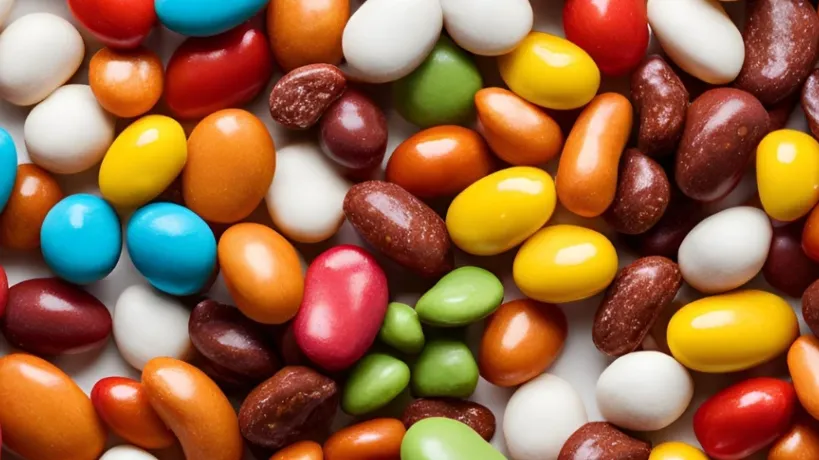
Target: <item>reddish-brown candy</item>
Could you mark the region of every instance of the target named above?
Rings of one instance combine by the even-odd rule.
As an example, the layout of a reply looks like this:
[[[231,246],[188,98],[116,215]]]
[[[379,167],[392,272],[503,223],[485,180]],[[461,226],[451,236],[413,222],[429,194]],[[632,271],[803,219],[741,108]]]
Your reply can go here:
[[[639,119],[638,148],[650,156],[657,156],[673,153],[682,134],[689,100],[689,94],[679,77],[669,65],[657,54],[646,59],[643,64],[634,71],[631,78],[631,92],[632,100]]]
[[[800,94],[797,92],[792,94],[781,101],[771,106],[767,107],[769,118],[769,132],[785,128],[788,122],[790,117],[799,101]]]
[[[590,422],[582,426],[572,434],[564,444],[558,456],[558,460],[648,460],[651,452],[651,444],[628,436],[607,422]]]
[[[609,356],[621,356],[638,349],[660,314],[673,300],[682,284],[682,276],[678,265],[665,257],[651,256],[638,259],[627,266],[620,272],[609,287],[595,315],[592,331],[593,342],[598,349]]]
[[[380,164],[386,152],[388,137],[388,130],[387,119],[383,112],[372,100],[358,90],[349,89],[325,111],[320,123],[320,139],[322,149],[327,156],[340,165],[354,171],[368,170]]]
[[[799,298],[811,283],[819,278],[819,264],[808,257],[802,249],[802,223],[799,222],[773,228],[773,236],[769,252],[762,271],[767,282],[777,289],[792,297]]]
[[[5,208],[0,215],[0,246],[10,249],[21,250],[31,250],[40,247],[40,229],[47,214],[64,196],[60,186],[48,172],[33,164],[23,164],[18,166],[15,183]]]
[[[814,207],[814,209],[809,213],[804,226],[802,234],[802,247],[806,255],[815,261],[819,262],[819,207]]]
[[[658,222],[665,212],[670,200],[671,192],[671,186],[665,172],[657,162],[635,149],[628,149],[623,155],[619,166],[618,183],[613,203],[604,214],[605,220],[618,232],[626,234],[638,234],[646,232]]]
[[[635,247],[638,253],[643,256],[657,255],[662,256],[675,260],[680,246],[683,240],[690,230],[694,228],[702,219],[704,215],[700,204],[678,193],[673,195],[667,211],[656,225],[646,232],[629,239],[630,244]]]
[[[296,129],[305,129],[313,126],[332,103],[342,95],[346,88],[346,80],[343,73],[335,66],[327,64],[312,64],[297,68],[282,77],[272,89],[269,99],[270,112],[273,119],[287,128]]]
[[[810,329],[815,335],[819,336],[819,279],[810,285],[804,292],[802,296],[802,311],[804,320]]]
[[[819,68],[810,74],[804,84],[801,94],[801,104],[807,119],[811,133],[816,137],[819,137]]]
[[[451,243],[445,222],[434,210],[396,184],[380,181],[368,181],[353,186],[346,195],[343,207],[347,219],[367,242],[396,262],[425,277],[433,277],[443,275],[454,267],[454,258]]]
[[[467,425],[479,434],[483,439],[490,441],[494,435],[496,428],[496,420],[494,414],[486,407],[475,402],[451,398],[423,398],[414,401],[406,407],[401,418],[404,426],[408,429],[417,422],[424,419],[434,417],[442,417],[456,420]]]
[[[806,421],[796,421],[787,432],[780,437],[771,447],[768,454],[767,460],[812,460],[819,459],[819,434],[815,427],[815,421]]]

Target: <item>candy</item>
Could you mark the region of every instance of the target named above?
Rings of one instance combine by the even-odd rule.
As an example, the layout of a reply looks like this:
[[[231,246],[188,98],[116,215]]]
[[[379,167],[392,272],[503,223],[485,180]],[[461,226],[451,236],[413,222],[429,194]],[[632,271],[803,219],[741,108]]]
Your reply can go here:
[[[721,373],[744,370],[766,362],[785,351],[798,336],[798,325],[796,316],[788,303],[776,295],[762,291],[744,290],[705,298],[689,303],[673,315],[668,326],[667,343],[674,358],[690,369],[702,372]]]
[[[804,320],[812,332],[819,331],[819,283],[819,279],[813,282],[804,292],[802,299],[802,311]]]
[[[24,125],[24,134],[27,151],[33,163],[55,174],[75,174],[86,170],[99,163],[114,140],[115,120],[98,103],[90,87],[86,85],[67,85],[57,89],[29,112]]]
[[[313,441],[301,441],[291,445],[279,451],[269,459],[271,460],[324,460],[323,450],[321,445]]]
[[[429,340],[413,365],[411,374],[412,392],[417,397],[443,397],[468,398],[475,390],[478,382],[479,372],[478,367],[472,354],[466,344],[457,340],[444,338],[435,338]]]
[[[648,231],[629,240],[642,256],[655,255],[663,256],[676,261],[680,246],[687,235],[702,219],[705,215],[701,204],[692,200],[678,192],[672,194],[669,205],[660,220]]]
[[[773,287],[792,297],[800,298],[808,287],[819,278],[819,264],[806,255],[801,246],[801,238],[803,225],[798,222],[773,228],[773,235],[769,252],[762,270],[765,280]]]
[[[10,134],[4,129],[0,127],[0,214],[3,211],[13,192],[17,173],[17,156],[15,144]]]
[[[488,56],[498,56],[512,51],[525,37],[532,29],[534,17],[531,4],[524,0],[503,1],[495,0],[442,0],[441,4],[443,11],[444,25],[450,37],[462,48],[474,54]]]
[[[671,197],[671,185],[663,168],[655,161],[638,150],[632,148],[626,150],[619,165],[617,188],[611,206],[604,212],[603,217],[618,232],[626,234],[638,234],[646,232],[659,222],[668,207]]]
[[[490,410],[479,403],[451,398],[422,398],[414,401],[407,406],[402,415],[402,424],[408,429],[422,420],[434,417],[442,417],[458,421],[470,427],[486,441],[490,441],[494,435],[496,428],[495,416]]]
[[[443,276],[436,284],[419,299],[415,307],[416,311],[421,322],[438,327],[453,327],[466,326],[488,316],[499,307],[503,299],[504,290],[501,281],[492,273],[479,267],[465,266],[456,269]]]
[[[819,342],[814,335],[803,335],[792,344],[787,355],[788,370],[791,376],[796,394],[802,407],[815,418],[819,413],[819,394],[816,389],[815,383],[819,374]]]
[[[141,449],[135,447],[124,445],[120,445],[110,449],[104,453],[100,460],[158,460],[153,455]]]
[[[794,221],[809,213],[819,200],[819,142],[809,135],[795,130],[784,129],[771,132],[762,139],[757,148],[756,163],[757,181],[760,199],[765,212],[773,219],[786,222]]]
[[[406,354],[418,354],[423,348],[425,343],[425,339],[421,324],[416,310],[408,305],[397,302],[391,302],[388,306],[378,337],[381,341]]]
[[[376,352],[368,355],[361,359],[351,370],[342,394],[341,407],[349,415],[363,415],[379,409],[387,405],[407,388],[410,380],[410,369],[404,362],[390,355]]]
[[[113,208],[101,198],[86,194],[70,195],[58,203],[49,211],[44,220],[40,231],[41,249],[44,260],[55,274],[71,283],[80,284],[87,284],[102,280],[112,272],[118,263],[122,249],[122,236],[119,219]]]
[[[402,442],[406,431],[402,423],[396,419],[379,418],[359,423],[345,428],[334,433],[324,444],[324,454],[326,460],[345,460],[349,459],[364,460],[378,460],[388,458],[399,458]]]
[[[338,64],[342,59],[342,34],[350,14],[349,0],[271,0],[267,10],[267,30],[273,52],[277,63],[287,72],[302,66],[317,63]]]
[[[648,460],[709,460],[702,452],[702,451],[690,445],[680,442],[664,442],[666,443],[659,444],[652,449]]]
[[[89,84],[99,104],[106,110],[119,117],[130,118],[141,116],[152,109],[160,99],[164,88],[164,71],[162,61],[156,53],[145,48],[139,48],[129,51],[117,51],[106,47],[95,53],[89,64]]]
[[[118,350],[125,361],[138,370],[142,370],[151,359],[162,356],[180,359],[192,358],[193,348],[188,333],[188,326],[190,311],[179,300],[162,294],[145,285],[137,284],[125,289],[120,295],[114,308],[113,319],[114,336]]]
[[[76,19],[96,38],[106,46],[117,49],[133,49],[138,47],[145,39],[151,31],[157,20],[157,16],[154,7],[154,0],[125,0],[114,3],[103,0],[68,0],[68,6]]]
[[[292,70],[282,77],[274,86],[269,97],[269,107],[272,118],[285,127],[293,129],[306,129],[315,125],[328,107],[344,93],[347,83],[343,73],[336,66],[325,64],[312,64]]]
[[[801,94],[801,105],[806,116],[811,133],[816,137],[819,132],[819,70],[814,70],[807,78],[804,84]]]
[[[525,243],[516,255],[513,266],[513,276],[515,283],[524,295],[533,299],[549,303],[566,303],[590,297],[604,290],[615,277],[618,265],[618,256],[612,243],[603,235],[593,230],[571,225],[556,225],[540,230]]]
[[[366,172],[381,163],[387,148],[388,134],[387,120],[382,110],[367,96],[355,89],[348,89],[341,97],[326,110],[320,122],[320,140],[322,149],[327,156],[340,165],[354,172]]]
[[[675,151],[678,142],[682,134],[689,100],[688,91],[672,68],[658,55],[651,55],[631,75],[631,98],[639,119],[638,146],[639,150],[651,156],[667,155]]]
[[[819,457],[819,435],[813,427],[813,423],[809,421],[798,421],[774,443],[768,453],[768,460],[799,460]]]
[[[453,242],[461,249],[471,254],[480,255],[495,255],[510,250],[524,241],[546,224],[555,209],[556,201],[554,182],[549,174],[540,169],[529,167],[512,167],[493,173],[479,180],[460,193],[451,203],[446,216],[446,225]]]
[[[7,306],[9,285],[8,287],[8,278],[5,269],[0,265],[0,321],[1,321]]]
[[[31,250],[40,247],[40,232],[43,222],[51,208],[59,202],[64,196],[59,185],[50,174],[36,165],[28,164],[23,164],[16,167],[16,174],[10,174],[15,180],[5,208],[0,216],[0,246],[10,249],[23,250]]]
[[[613,425],[603,422],[591,422],[582,426],[569,437],[560,452],[557,460],[602,460],[616,458],[627,458],[633,460],[648,460],[651,448],[649,443],[631,437],[616,429]]]
[[[412,426],[406,433],[402,441],[400,453],[402,460],[470,460],[474,459],[489,460],[506,460],[506,458],[468,426],[460,422],[446,418],[438,417],[423,419]]]
[[[198,37],[215,35],[231,29],[248,20],[267,5],[267,0],[237,0],[229,2],[223,2],[219,0],[155,0],[156,13],[162,24],[173,31],[184,35]]]
[[[118,436],[133,444],[146,449],[161,449],[169,447],[176,441],[174,435],[165,425],[150,405],[145,389],[140,382],[122,377],[108,377],[100,380],[93,387],[90,397],[97,413],[109,428]]]

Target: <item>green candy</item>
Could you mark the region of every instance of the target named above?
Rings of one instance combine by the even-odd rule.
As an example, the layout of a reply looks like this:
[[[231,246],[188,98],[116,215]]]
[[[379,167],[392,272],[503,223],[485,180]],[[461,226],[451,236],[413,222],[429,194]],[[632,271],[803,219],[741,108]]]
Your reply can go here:
[[[479,370],[475,360],[469,348],[463,342],[447,338],[438,338],[429,341],[413,366],[412,375],[412,387],[414,395],[418,397],[444,397],[467,398],[475,391],[478,382]]]
[[[452,419],[435,417],[421,420],[412,425],[403,438],[400,451],[401,460],[507,460],[505,456],[496,450],[467,425]]]
[[[484,318],[494,312],[502,302],[504,293],[501,281],[492,273],[481,268],[469,266],[465,266],[452,271],[439,280],[436,285],[422,296],[417,303],[415,309],[421,321],[434,326],[445,327],[454,327],[465,326]]]
[[[379,332],[379,337],[381,341],[406,354],[417,354],[422,350],[425,342],[423,330],[416,311],[408,305],[397,302],[393,302],[388,305],[386,314],[381,328]]]
[[[468,124],[474,116],[474,95],[483,87],[483,81],[479,71],[469,54],[462,50],[447,37],[442,36],[424,62],[412,73],[395,82],[393,89],[396,109],[406,120],[423,128],[439,125],[456,124]]]
[[[410,380],[410,368],[402,361],[385,353],[371,353],[360,360],[350,374],[342,396],[342,410],[351,415],[362,415],[376,410],[385,406],[403,392]]]

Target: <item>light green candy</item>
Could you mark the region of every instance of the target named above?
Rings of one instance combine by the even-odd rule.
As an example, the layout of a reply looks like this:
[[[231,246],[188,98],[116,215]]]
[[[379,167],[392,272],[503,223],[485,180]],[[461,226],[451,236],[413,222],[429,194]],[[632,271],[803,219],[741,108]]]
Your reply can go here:
[[[342,410],[351,415],[362,415],[376,410],[385,406],[398,396],[407,386],[410,380],[410,368],[402,361],[385,353],[371,353],[360,360],[351,372],[342,395]]]
[[[423,323],[441,327],[456,327],[465,326],[484,318],[494,312],[502,304],[504,292],[502,283],[495,275],[488,271],[478,267],[466,266],[454,270],[440,279],[436,285],[422,296],[417,303],[415,309],[420,319]]]
[[[415,423],[406,433],[402,441],[400,450],[401,460],[507,460],[505,456],[496,450],[468,426],[455,420],[437,417],[424,419]]]
[[[474,392],[478,382],[479,370],[475,360],[469,348],[463,342],[447,338],[437,338],[429,341],[415,362],[412,372],[412,387],[414,395],[418,397],[444,397],[467,398]]]
[[[406,354],[418,354],[423,348],[425,340],[421,324],[415,310],[408,305],[397,302],[393,302],[388,305],[386,315],[379,333],[379,337],[381,341],[389,345]]]

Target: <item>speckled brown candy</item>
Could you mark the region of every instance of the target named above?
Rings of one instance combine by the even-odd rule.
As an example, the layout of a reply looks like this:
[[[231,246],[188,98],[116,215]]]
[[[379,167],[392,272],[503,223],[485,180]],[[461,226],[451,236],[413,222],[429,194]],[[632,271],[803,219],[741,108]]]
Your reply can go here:
[[[290,366],[282,369],[275,375],[255,388],[247,397],[240,408],[238,418],[240,431],[247,441],[258,448],[276,450],[302,440],[321,440],[327,435],[338,408],[339,398],[336,382],[306,367]]]
[[[802,222],[798,222],[773,228],[773,237],[768,255],[762,270],[765,280],[773,287],[792,297],[799,298],[812,282],[819,279],[819,264],[808,257],[802,248],[802,230],[804,226]]]
[[[456,420],[469,426],[485,440],[490,441],[494,435],[496,428],[496,422],[494,414],[486,407],[475,402],[450,398],[425,398],[416,400],[407,406],[401,418],[403,423],[407,429],[420,420],[432,417],[442,417]]]
[[[320,140],[322,149],[327,156],[340,165],[352,171],[358,171],[367,170],[380,164],[384,157],[386,151],[388,138],[388,127],[387,120],[382,110],[368,97],[357,90],[348,89],[342,97],[329,107],[320,123]]]
[[[332,103],[342,95],[346,87],[346,80],[343,74],[337,67],[327,64],[312,64],[295,69],[281,78],[272,89],[269,101],[270,112],[273,119],[287,128],[298,129],[305,129],[313,126]]]
[[[819,137],[819,69],[812,72],[807,79],[803,87],[801,95],[801,104],[807,119],[811,133],[816,137]]]
[[[645,62],[633,72],[631,79],[631,94],[635,109],[639,117],[638,148],[648,155],[656,156],[673,153],[682,133],[689,100],[689,94],[683,83],[675,72],[660,56],[655,55],[647,58]]]
[[[819,336],[819,280],[817,280],[808,287],[803,294],[802,299],[802,311],[805,322],[809,327],[813,334]]]
[[[765,105],[773,105],[797,91],[814,66],[819,45],[819,18],[816,11],[807,0],[752,0],[747,2],[746,11],[746,24],[742,35],[745,43],[745,58],[743,66],[735,82],[736,86],[749,92],[755,96]]]
[[[648,460],[650,455],[651,447],[649,443],[628,436],[607,422],[591,422],[582,426],[572,434],[563,446],[557,460]]]
[[[671,188],[669,181],[665,172],[657,162],[635,149],[628,149],[623,155],[619,166],[618,183],[614,200],[604,215],[605,220],[618,232],[626,234],[638,234],[646,232],[658,222],[665,212],[670,200]]]
[[[737,185],[748,165],[758,144],[768,131],[769,118],[767,112],[760,102],[750,93],[732,88],[716,88],[704,93],[692,103],[688,109],[683,135],[677,152],[675,168],[675,181],[683,193],[693,199],[706,202],[717,200],[725,196]]]
[[[607,290],[605,296],[596,313],[593,324],[592,336],[595,346],[604,353],[611,356],[621,356],[638,349],[663,309],[673,301],[682,283],[682,277],[678,265],[665,257],[651,256],[638,259],[624,268],[617,276]]]
[[[368,181],[353,186],[346,195],[343,206],[347,219],[367,242],[396,262],[425,277],[436,277],[446,273],[452,269],[454,261],[450,238],[444,221],[435,211],[398,185],[381,181]]]

